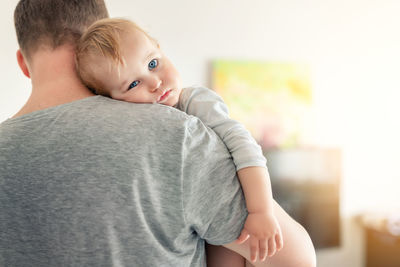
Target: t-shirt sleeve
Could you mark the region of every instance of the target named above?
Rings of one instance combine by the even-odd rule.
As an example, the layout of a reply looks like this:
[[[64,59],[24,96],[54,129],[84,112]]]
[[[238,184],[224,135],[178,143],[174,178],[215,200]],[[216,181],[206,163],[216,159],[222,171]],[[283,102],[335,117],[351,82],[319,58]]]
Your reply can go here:
[[[229,243],[235,240],[239,235],[247,215],[243,193],[236,175],[236,171],[229,152],[227,151],[226,147],[213,131],[208,128],[197,118],[192,117],[188,121],[185,139],[183,142],[182,165],[182,187],[183,194],[182,200],[186,224],[199,236],[210,244],[221,245]]]
[[[254,139],[248,130],[239,122],[230,118],[229,115],[228,108],[220,96],[210,89],[202,87],[192,87],[184,89],[179,100],[178,108],[188,114],[200,118],[202,122],[212,129],[223,141],[232,155],[237,170],[251,166],[266,167],[266,161],[261,148]]]

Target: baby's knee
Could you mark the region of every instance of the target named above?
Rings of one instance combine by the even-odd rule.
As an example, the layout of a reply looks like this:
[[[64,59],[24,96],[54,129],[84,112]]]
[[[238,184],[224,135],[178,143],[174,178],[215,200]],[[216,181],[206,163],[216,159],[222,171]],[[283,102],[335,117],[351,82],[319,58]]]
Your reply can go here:
[[[296,267],[315,267],[317,266],[316,261],[316,253],[313,244],[309,235],[304,228],[303,229],[305,236],[305,241],[303,245],[304,250],[302,255],[303,255],[302,259],[301,264]]]
[[[305,254],[303,259],[300,265],[297,265],[297,267],[315,267],[317,266],[316,261],[316,257],[315,250],[310,250],[309,252]]]

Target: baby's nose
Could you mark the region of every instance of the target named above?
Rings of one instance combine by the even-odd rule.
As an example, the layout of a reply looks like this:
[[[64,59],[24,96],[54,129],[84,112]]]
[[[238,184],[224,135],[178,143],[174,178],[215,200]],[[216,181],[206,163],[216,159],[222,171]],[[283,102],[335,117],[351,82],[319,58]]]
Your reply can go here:
[[[149,82],[150,82],[149,85],[149,89],[153,92],[154,92],[160,88],[162,81],[157,77],[152,77]]]

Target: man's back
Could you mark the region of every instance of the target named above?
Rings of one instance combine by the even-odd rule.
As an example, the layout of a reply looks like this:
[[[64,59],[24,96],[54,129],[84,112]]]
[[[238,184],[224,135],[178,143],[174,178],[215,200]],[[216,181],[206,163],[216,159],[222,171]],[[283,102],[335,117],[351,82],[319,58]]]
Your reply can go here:
[[[204,239],[213,244],[225,244],[231,242],[238,236],[246,215],[242,193],[235,175],[235,168],[225,147],[212,131],[205,128],[198,119],[189,116],[172,108],[158,105],[134,105],[96,96],[21,116],[5,122],[0,127],[0,266],[201,266],[204,262]]]

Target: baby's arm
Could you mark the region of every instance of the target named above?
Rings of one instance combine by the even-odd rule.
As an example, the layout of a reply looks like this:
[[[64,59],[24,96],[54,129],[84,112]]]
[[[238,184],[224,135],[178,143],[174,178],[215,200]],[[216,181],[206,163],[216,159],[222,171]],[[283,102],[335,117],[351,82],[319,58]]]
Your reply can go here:
[[[260,167],[247,167],[238,171],[238,176],[244,192],[248,214],[244,227],[238,239],[238,243],[240,244],[244,242],[249,238],[250,248],[250,255],[253,262],[258,258],[263,262],[267,256],[272,256],[283,247],[283,240],[280,226],[273,211],[273,202],[269,176],[266,168]]]
[[[216,132],[226,145],[232,155],[244,193],[249,214],[244,226],[244,228],[238,240],[241,243],[245,241],[250,237],[251,253],[252,260],[255,260],[259,251],[259,258],[264,260],[267,255],[272,256],[276,251],[281,249],[283,245],[281,231],[273,212],[272,205],[273,204],[271,187],[269,177],[266,166],[266,161],[261,149],[254,139],[244,126],[236,121],[229,118],[228,109],[222,99],[214,92],[206,88],[198,87],[183,89],[177,108],[189,114],[200,118],[204,124],[208,126]]]
[[[262,153],[261,148],[243,125],[229,117],[228,109],[222,98],[213,91],[209,89],[201,87],[196,87],[192,88],[187,88],[182,91],[177,107],[177,108],[186,113],[200,118],[202,122],[216,132],[226,145],[233,158],[237,170],[252,166],[266,167],[266,160]]]

